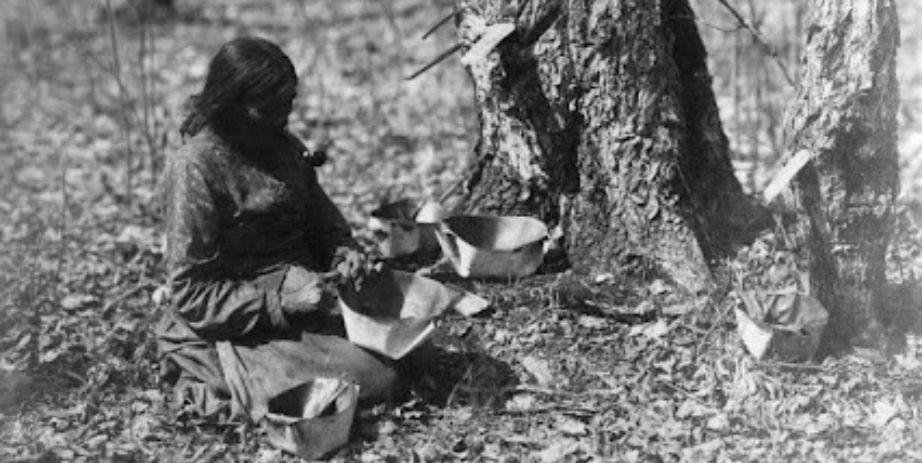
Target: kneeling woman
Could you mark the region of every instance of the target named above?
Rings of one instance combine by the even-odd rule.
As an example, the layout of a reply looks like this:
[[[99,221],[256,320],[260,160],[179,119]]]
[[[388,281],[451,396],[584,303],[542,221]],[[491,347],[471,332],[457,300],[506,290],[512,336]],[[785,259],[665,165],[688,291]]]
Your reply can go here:
[[[168,159],[162,188],[166,203],[167,259],[172,305],[157,331],[165,379],[174,384],[177,395],[206,416],[233,415],[259,420],[264,415],[268,398],[315,377],[349,377],[360,385],[360,400],[368,403],[387,399],[397,375],[393,364],[344,340],[338,318],[328,315],[335,302],[332,282],[361,277],[369,262],[353,240],[348,224],[319,185],[314,168],[319,163],[286,128],[299,82],[290,59],[273,43],[257,38],[240,38],[225,44],[211,61],[203,91],[190,99],[188,115],[181,128],[185,145]]]

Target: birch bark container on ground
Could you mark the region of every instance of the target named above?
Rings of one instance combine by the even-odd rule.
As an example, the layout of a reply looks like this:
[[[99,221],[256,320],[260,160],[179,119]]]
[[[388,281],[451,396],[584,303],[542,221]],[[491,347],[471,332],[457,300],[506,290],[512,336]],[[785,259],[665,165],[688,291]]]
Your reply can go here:
[[[269,402],[265,423],[268,441],[277,448],[310,460],[320,458],[348,443],[351,428],[359,396],[359,386],[353,382],[340,378],[326,378],[320,377],[302,384],[272,398]]]
[[[445,218],[436,235],[444,254],[450,259],[458,274],[463,277],[519,278],[533,274],[542,263],[548,240],[548,228],[542,221],[529,217],[507,216],[501,217],[485,216],[462,215]]]
[[[340,305],[348,339],[353,343],[369,350],[383,354],[394,359],[400,359],[417,347],[431,335],[435,327],[433,321],[438,316],[453,302],[453,294],[438,282],[419,275],[393,270],[366,279],[358,290],[346,288],[340,291]]]
[[[372,211],[368,224],[369,229],[373,232],[382,255],[389,258],[429,253],[439,250],[439,245],[435,236],[437,225],[444,215],[444,210],[436,203],[427,201],[420,204],[408,198],[391,203],[385,204]]]

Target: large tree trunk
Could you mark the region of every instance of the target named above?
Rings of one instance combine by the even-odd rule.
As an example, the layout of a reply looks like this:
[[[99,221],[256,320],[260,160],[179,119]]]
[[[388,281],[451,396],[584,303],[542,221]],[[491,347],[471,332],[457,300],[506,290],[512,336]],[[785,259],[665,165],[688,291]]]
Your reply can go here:
[[[705,53],[687,0],[535,0],[515,2],[499,0],[461,0],[459,26],[463,43],[474,43],[488,24],[515,23],[516,31],[484,60],[469,63],[482,125],[476,163],[467,186],[466,209],[471,212],[532,215],[561,226],[565,233],[565,249],[572,266],[581,271],[615,271],[637,260],[654,263],[685,287],[695,291],[708,287],[711,280],[706,258],[740,235],[753,211],[733,173],[705,62]]]
[[[898,192],[897,113],[899,102],[895,62],[899,38],[898,22],[893,0],[811,0],[808,5],[808,17],[801,91],[789,113],[790,153],[809,150],[815,157],[796,178],[793,199],[798,216],[797,234],[807,256],[812,291],[832,314],[823,344],[827,350],[847,344],[878,345],[881,333],[878,314],[885,282],[885,253],[890,240],[895,197]]]

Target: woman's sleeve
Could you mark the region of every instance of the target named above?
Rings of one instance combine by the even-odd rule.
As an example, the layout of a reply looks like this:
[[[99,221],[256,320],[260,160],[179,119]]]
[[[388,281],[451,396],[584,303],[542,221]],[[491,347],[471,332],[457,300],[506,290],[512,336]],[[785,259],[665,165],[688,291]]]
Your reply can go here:
[[[285,271],[284,267],[266,274],[257,279],[246,279],[234,275],[217,263],[217,240],[221,224],[214,186],[207,181],[204,168],[182,155],[168,163],[164,189],[167,211],[166,217],[167,233],[167,262],[172,293],[172,302],[177,314],[200,336],[207,339],[231,339],[245,336],[256,329],[286,329],[288,325],[281,309],[279,290]]]

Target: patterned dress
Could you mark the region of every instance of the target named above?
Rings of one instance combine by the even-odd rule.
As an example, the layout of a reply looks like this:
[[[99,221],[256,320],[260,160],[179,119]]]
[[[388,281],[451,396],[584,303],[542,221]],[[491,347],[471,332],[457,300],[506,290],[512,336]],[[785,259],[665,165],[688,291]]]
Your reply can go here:
[[[325,306],[305,315],[291,315],[284,311],[280,290],[287,271],[295,265],[317,273],[328,270],[337,248],[355,246],[349,226],[317,182],[316,172],[304,154],[304,146],[293,136],[255,156],[244,156],[207,127],[168,158],[162,189],[166,204],[167,262],[172,302],[157,331],[164,379],[173,384],[177,397],[207,416],[247,416],[255,422],[264,417],[267,399],[317,376],[349,377],[359,384],[363,401],[378,401],[388,396],[396,375],[393,364],[356,347],[343,338],[341,321]]]

